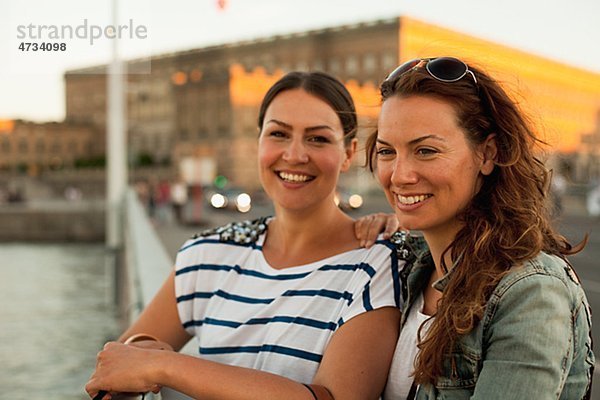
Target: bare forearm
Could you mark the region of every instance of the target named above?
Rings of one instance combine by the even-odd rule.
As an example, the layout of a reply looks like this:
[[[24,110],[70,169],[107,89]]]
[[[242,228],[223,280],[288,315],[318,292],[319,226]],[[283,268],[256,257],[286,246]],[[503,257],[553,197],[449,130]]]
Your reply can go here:
[[[160,359],[155,370],[156,383],[176,390],[195,398],[200,398],[204,400],[262,400],[275,399],[298,400],[312,400],[313,396],[305,386],[297,382],[271,373],[245,368],[226,365],[176,353],[166,352],[159,355]]]
[[[226,365],[198,358],[151,347],[109,342],[98,355],[96,370],[85,387],[92,398],[101,390],[116,392],[145,392],[161,386],[168,387],[193,397],[205,400],[252,400],[257,399],[314,400],[315,396],[301,383],[269,373],[251,369]],[[398,314],[395,308],[387,307],[354,317],[338,330],[329,344],[313,382],[322,386],[313,387],[319,400],[332,399],[354,400],[377,399],[383,387],[389,366],[389,359],[397,338]],[[364,346],[364,342],[369,342],[371,346]],[[151,344],[158,342],[142,341]],[[295,368],[291,363],[289,368]]]

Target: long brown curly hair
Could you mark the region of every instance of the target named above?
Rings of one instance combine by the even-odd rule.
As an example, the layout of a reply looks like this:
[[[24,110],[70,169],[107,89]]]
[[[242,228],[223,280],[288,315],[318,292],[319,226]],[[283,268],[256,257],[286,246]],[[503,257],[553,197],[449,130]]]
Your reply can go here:
[[[459,124],[471,145],[482,144],[490,134],[496,134],[497,158],[494,170],[489,176],[484,176],[482,187],[459,217],[463,226],[443,254],[450,252],[451,258],[457,262],[437,307],[437,311],[428,331],[418,345],[420,350],[415,363],[415,383],[434,383],[442,374],[444,361],[452,352],[461,336],[473,330],[481,320],[489,297],[501,278],[513,267],[533,258],[542,251],[563,257],[580,251],[585,244],[585,240],[574,248],[552,228],[546,193],[549,185],[550,174],[539,157],[544,142],[537,137],[528,119],[497,81],[481,70],[468,65],[478,81],[467,75],[457,82],[442,82],[435,79],[423,68],[419,67],[381,85],[382,103],[391,97],[430,96],[450,104],[456,112]],[[373,172],[376,166],[376,131],[367,140],[367,165]],[[442,269],[449,270],[444,263],[442,254]]]

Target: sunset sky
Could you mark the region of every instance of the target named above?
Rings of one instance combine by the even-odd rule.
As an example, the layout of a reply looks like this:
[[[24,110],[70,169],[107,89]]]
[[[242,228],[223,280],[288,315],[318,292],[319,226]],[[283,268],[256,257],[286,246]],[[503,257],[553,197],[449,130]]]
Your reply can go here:
[[[222,8],[217,0],[128,0],[120,6],[119,24],[146,31],[145,37],[127,36],[129,27],[125,31],[121,53],[127,58],[138,57],[273,35],[405,15],[499,43],[595,72],[600,73],[600,52],[596,47],[600,40],[600,3],[596,0],[529,0],[482,1],[458,0],[450,2],[443,0],[305,0],[301,2],[288,0],[221,0]],[[102,36],[90,44],[90,28],[93,24],[101,29],[112,23],[110,1],[55,0],[51,2],[40,0],[3,0],[4,13],[0,14],[0,52],[4,61],[0,65],[0,118],[19,118],[40,121],[64,119],[64,95],[63,74],[65,70],[104,63],[110,59],[110,40]],[[40,31],[48,37],[51,27],[67,26],[74,30],[87,24],[87,37],[52,39],[57,43],[65,43],[65,51],[23,51],[18,48],[22,43],[34,42],[43,43],[37,36]]]

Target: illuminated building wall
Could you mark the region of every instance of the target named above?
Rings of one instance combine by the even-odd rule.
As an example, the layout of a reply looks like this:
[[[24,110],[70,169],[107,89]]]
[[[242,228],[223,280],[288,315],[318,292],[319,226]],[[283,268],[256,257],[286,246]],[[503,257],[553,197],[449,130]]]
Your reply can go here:
[[[405,17],[388,19],[276,36],[161,55],[152,57],[152,74],[129,76],[128,117],[130,154],[150,153],[157,160],[172,160],[174,172],[183,158],[198,157],[213,160],[218,174],[225,175],[233,184],[254,188],[259,186],[256,170],[257,118],[259,104],[266,90],[286,72],[294,70],[310,71],[321,70],[336,76],[346,84],[356,103],[359,116],[359,138],[364,138],[374,127],[379,108],[378,85],[390,71],[402,61],[414,58],[450,54],[475,63],[503,82],[508,91],[519,101],[553,149],[563,153],[570,153],[579,160],[600,160],[600,145],[596,115],[600,107],[600,75],[504,46]],[[67,121],[92,123],[100,134],[98,140],[104,140],[105,80],[87,70],[66,72]],[[357,159],[357,165],[363,162],[362,153]],[[600,161],[596,169],[600,175]],[[345,176],[359,176],[353,172]]]
[[[400,17],[398,21],[396,63],[400,63],[413,58],[446,55],[453,55],[482,68],[498,79],[513,98],[518,102],[534,124],[537,131],[551,146],[549,152],[584,154],[596,151],[586,144],[591,140],[581,140],[590,132],[595,132],[599,129],[597,116],[600,109],[600,75],[522,51],[406,17]],[[250,136],[238,137],[246,144],[240,148],[256,148],[255,122],[259,104],[265,92],[284,73],[279,69],[270,74],[260,67],[248,72],[240,64],[230,67],[230,98],[233,109],[234,121],[240,122],[233,127],[235,132],[252,132]],[[348,57],[337,56],[341,64],[338,74],[347,86],[356,103],[361,129],[359,137],[364,138],[374,125],[379,109],[379,95],[377,87],[383,76],[381,71],[369,77],[357,77],[348,70]],[[359,65],[364,66],[365,62],[364,54],[357,50],[355,57],[360,60]],[[357,163],[362,163],[362,159],[358,156]],[[330,67],[331,62],[324,65]]]
[[[25,170],[34,175],[48,168],[72,167],[79,160],[84,160],[93,155],[92,145],[96,131],[88,124],[56,122],[38,123],[19,120],[0,120],[0,171],[16,170],[18,169]]]
[[[399,33],[399,54],[401,62],[420,57],[427,57],[450,54],[481,67],[502,82],[504,86],[522,106],[536,124],[539,131],[556,150],[567,153],[581,150],[581,140],[582,134],[593,131],[597,122],[596,115],[600,107],[600,74],[573,67],[525,52],[405,17],[401,17]]]

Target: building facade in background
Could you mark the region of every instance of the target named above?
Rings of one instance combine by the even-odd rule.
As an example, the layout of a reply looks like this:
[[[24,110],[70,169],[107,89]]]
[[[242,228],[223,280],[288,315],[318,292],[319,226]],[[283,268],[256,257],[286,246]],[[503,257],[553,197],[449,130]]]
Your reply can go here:
[[[0,171],[19,170],[23,172],[27,172],[31,175],[37,175],[42,171],[48,169],[61,169],[67,167],[73,167],[80,163],[85,163],[95,157],[103,155],[101,149],[95,148],[98,144],[99,134],[91,124],[85,123],[77,123],[55,122],[40,123],[18,120],[2,120],[0,124]]]
[[[256,124],[259,104],[268,87],[286,72],[294,70],[309,71],[320,70],[328,72],[345,82],[357,103],[362,138],[373,129],[379,109],[378,85],[397,64],[413,58],[446,55],[452,55],[477,64],[505,83],[506,88],[521,104],[557,155],[568,164],[573,180],[586,180],[600,177],[600,147],[590,137],[598,137],[600,103],[600,75],[504,46],[405,17],[330,28],[209,47],[150,57],[151,73],[127,75],[127,122],[130,165],[144,163],[171,164],[175,175],[182,164],[206,166],[193,181],[207,185],[216,174],[225,176],[231,183],[251,189],[259,186],[256,168],[258,130]],[[65,72],[66,104],[66,124],[89,124],[96,130],[95,147],[104,149],[106,125],[106,82],[105,65]],[[345,176],[345,186],[368,186],[370,181],[357,167],[363,160],[360,156],[356,168]],[[130,60],[128,68],[132,68],[146,60]]]

